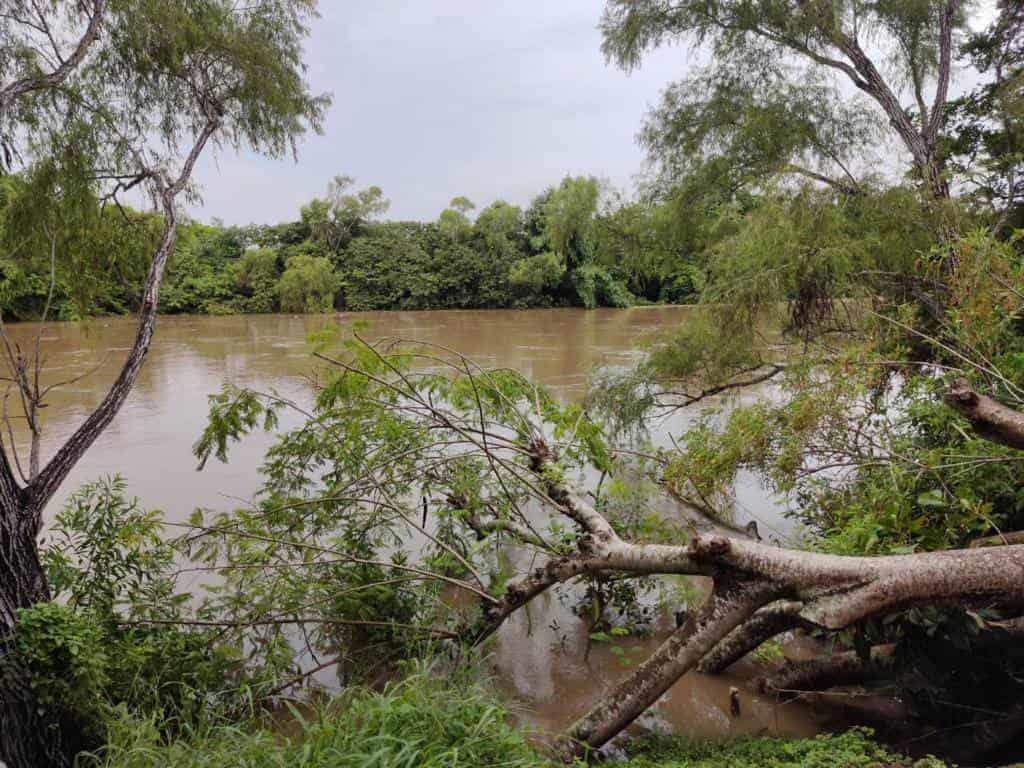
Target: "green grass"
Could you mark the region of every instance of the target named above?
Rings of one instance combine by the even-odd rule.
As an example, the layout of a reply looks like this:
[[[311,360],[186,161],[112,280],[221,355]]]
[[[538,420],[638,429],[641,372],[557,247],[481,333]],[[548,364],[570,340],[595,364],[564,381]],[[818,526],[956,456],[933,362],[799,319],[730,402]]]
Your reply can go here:
[[[113,725],[111,743],[94,764],[109,768],[555,768],[530,744],[523,732],[509,724],[508,712],[477,685],[464,679],[444,681],[419,673],[379,694],[363,691],[339,698],[300,719],[287,739],[278,731],[251,723],[205,725],[188,731],[171,743],[163,743],[156,724],[127,718]],[[631,759],[621,768],[869,768],[912,765],[876,744],[867,730],[855,729],[839,735],[823,735],[812,739],[744,738],[715,742],[671,738],[633,742]],[[940,768],[941,762],[918,763],[918,768]]]
[[[913,766],[917,768],[942,768],[943,762],[930,758],[915,763],[892,753],[872,740],[870,730],[855,728],[841,734],[824,734],[808,739],[788,739],[777,737],[745,737],[720,741],[692,740],[681,738],[669,738],[635,743],[634,758],[628,762],[629,768],[876,768],[880,766]]]
[[[250,725],[216,725],[196,730],[169,744],[161,744],[154,724],[127,720],[113,730],[113,738],[99,764],[105,768],[325,768],[539,768],[547,765],[528,743],[524,735],[507,723],[507,712],[474,686],[448,687],[425,676],[414,676],[380,694],[364,692],[350,695],[306,717],[297,738],[286,739],[273,732]]]

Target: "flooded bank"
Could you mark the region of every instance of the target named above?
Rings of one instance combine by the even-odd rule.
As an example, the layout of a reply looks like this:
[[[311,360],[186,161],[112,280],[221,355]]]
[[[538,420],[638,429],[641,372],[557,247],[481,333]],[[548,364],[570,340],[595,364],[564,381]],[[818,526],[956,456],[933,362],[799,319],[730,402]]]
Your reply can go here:
[[[259,484],[258,467],[272,437],[256,434],[233,450],[230,464],[210,463],[204,472],[196,472],[191,448],[207,420],[207,397],[228,383],[277,392],[301,402],[309,400],[312,388],[304,377],[314,366],[306,336],[334,323],[348,328],[358,321],[366,338],[398,337],[446,345],[487,366],[516,368],[565,401],[582,398],[595,365],[626,366],[639,360],[647,342],[687,321],[690,311],[683,307],[655,307],[626,310],[559,310],[372,313],[330,316],[163,317],[140,380],[123,410],[62,487],[61,499],[81,483],[105,474],[120,473],[147,506],[163,509],[170,519],[183,519],[197,506],[224,510],[251,496]],[[559,731],[652,652],[673,627],[673,606],[650,605],[656,613],[648,637],[594,640],[588,623],[572,612],[577,597],[569,591],[547,593],[507,621],[489,649],[489,661],[499,688],[515,706],[522,721],[542,732]],[[801,703],[782,704],[751,692],[744,683],[757,670],[738,664],[729,674],[712,677],[690,674],[677,683],[643,720],[646,727],[701,736],[747,733],[811,734],[820,730],[824,722]],[[47,445],[56,445],[104,395],[135,330],[131,318],[92,321],[88,325],[54,324],[44,329],[43,342],[48,377],[69,379],[91,371],[91,375],[55,392],[46,422]],[[739,492],[740,525],[755,519],[766,536],[786,534],[786,522],[757,486],[746,483]],[[685,427],[683,415],[659,422],[653,440],[664,443]],[[37,328],[28,324],[12,327],[12,336],[31,339]],[[730,688],[740,688],[740,714],[731,712]]]

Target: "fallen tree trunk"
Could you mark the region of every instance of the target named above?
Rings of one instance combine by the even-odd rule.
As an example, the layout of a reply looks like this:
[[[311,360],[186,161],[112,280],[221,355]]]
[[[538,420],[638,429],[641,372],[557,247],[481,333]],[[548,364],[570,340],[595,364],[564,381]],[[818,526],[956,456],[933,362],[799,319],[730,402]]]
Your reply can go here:
[[[719,536],[695,537],[685,546],[635,544],[622,540],[604,517],[570,489],[554,482],[547,490],[550,499],[585,531],[579,538],[580,555],[557,559],[507,588],[498,610],[492,612],[491,621],[498,622],[552,585],[586,573],[611,572],[696,574],[714,578],[715,587],[707,602],[649,658],[570,728],[562,745],[563,754],[569,759],[602,746],[642,713],[687,672],[705,662],[708,669],[721,669],[780,631],[799,625],[839,630],[861,620],[922,604],[1024,606],[1024,545],[876,557],[848,557],[782,549],[752,541]],[[832,680],[842,679],[841,670],[831,669]],[[764,608],[784,597],[788,601]],[[855,674],[852,662],[846,677]],[[823,677],[827,669],[816,670]]]
[[[806,692],[826,690],[833,687],[855,685],[890,677],[898,668],[892,645],[873,646],[866,658],[853,651],[832,654],[822,658],[788,662],[778,671],[760,681],[759,687],[765,692],[781,694],[798,695]]]
[[[759,610],[745,623],[734,630],[719,643],[703,658],[698,666],[698,671],[708,674],[721,672],[769,640],[785,632],[798,627],[813,626],[799,614],[804,605],[796,601],[781,601]]]
[[[393,382],[374,372],[369,379],[408,406],[429,430],[441,430],[452,443],[468,449],[457,453],[460,460],[473,453],[486,457],[490,473],[496,476],[493,505],[488,501],[475,504],[449,493],[447,504],[463,512],[467,529],[478,537],[505,534],[543,559],[537,567],[506,583],[501,593],[481,595],[480,618],[460,635],[476,643],[491,635],[507,617],[553,587],[578,578],[691,575],[709,578],[714,583],[709,598],[649,657],[569,728],[559,746],[569,760],[603,746],[663,695],[684,674],[696,668],[709,673],[723,670],[770,638],[797,627],[829,633],[916,607],[982,608],[1007,617],[1020,616],[1024,608],[1024,543],[886,556],[844,556],[782,548],[719,529],[696,533],[685,543],[648,543],[628,541],[604,513],[600,493],[593,505],[568,479],[585,459],[553,422],[546,422],[539,396],[520,402],[498,387],[482,399],[479,388],[488,384],[486,373],[473,383],[477,407],[456,414],[421,393],[408,375],[398,371]],[[828,687],[894,671],[879,650],[866,661],[845,653],[826,662],[788,666],[773,682],[774,689],[803,690]],[[954,388],[951,402],[971,419],[979,433],[1007,444],[1024,446],[1024,415],[962,387]],[[534,528],[509,493],[508,483],[574,525],[572,532],[555,523],[550,540]],[[486,402],[493,397],[502,404],[497,418],[487,416]],[[452,369],[471,377],[469,362],[459,356]],[[354,365],[324,358],[358,374]],[[510,440],[507,421],[514,421],[516,438]],[[446,459],[431,455],[431,466]]]
[[[724,579],[719,581],[699,611],[691,617],[624,681],[618,685],[596,706],[570,728],[560,748],[563,757],[585,756],[590,750],[598,748],[620,732],[662,696],[674,682],[697,665],[706,653],[731,631],[751,616],[759,606],[774,598],[775,588],[767,582],[756,580],[747,581]]]
[[[1013,448],[1024,449],[1024,413],[1009,407],[988,396],[979,393],[964,379],[960,378],[953,381],[946,393],[946,402],[969,420],[978,434],[987,439]]]
[[[924,604],[1024,608],[1024,545],[958,550],[875,557],[851,557],[783,549],[749,540],[719,536],[694,537],[686,546],[636,544],[622,540],[608,521],[579,495],[543,468],[553,458],[543,442],[533,445],[535,470],[547,479],[547,497],[583,530],[578,539],[579,555],[560,558],[552,571],[509,585],[504,599],[520,606],[555,583],[587,573],[608,572],[697,574],[711,577],[716,583],[710,599],[650,657],[570,728],[560,748],[567,760],[603,746],[667,691],[682,675],[698,666],[708,655],[707,669],[721,669],[778,632],[799,624],[837,631],[861,620]],[[790,601],[757,615],[758,610],[779,599]]]

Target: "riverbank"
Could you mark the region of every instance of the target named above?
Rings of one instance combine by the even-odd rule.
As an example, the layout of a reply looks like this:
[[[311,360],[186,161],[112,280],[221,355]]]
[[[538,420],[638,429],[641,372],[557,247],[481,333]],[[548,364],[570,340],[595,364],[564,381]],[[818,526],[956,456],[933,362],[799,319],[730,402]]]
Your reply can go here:
[[[307,768],[553,768],[558,765],[545,746],[509,724],[509,711],[486,694],[480,684],[456,677],[456,685],[418,674],[379,693],[357,691],[300,714],[293,709],[287,738],[279,730],[250,722],[209,724],[169,743],[161,743],[154,728],[144,722],[121,720],[101,765],[105,768],[184,768],[215,765],[221,768],[279,768],[286,765]],[[907,766],[941,768],[941,761],[912,761],[883,748],[871,739],[869,730],[857,729],[841,734],[802,739],[750,738],[719,740],[652,738],[633,741],[616,750],[622,768],[829,768],[867,768]]]

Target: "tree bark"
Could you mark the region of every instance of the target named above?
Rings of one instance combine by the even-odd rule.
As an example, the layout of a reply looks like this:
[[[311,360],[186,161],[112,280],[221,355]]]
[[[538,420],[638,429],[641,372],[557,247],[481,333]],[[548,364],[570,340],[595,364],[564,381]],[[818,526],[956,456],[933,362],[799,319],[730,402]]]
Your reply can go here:
[[[763,689],[769,692],[795,694],[807,691],[819,691],[838,686],[855,685],[888,677],[898,668],[892,645],[872,647],[867,658],[861,658],[856,652],[850,651],[834,654],[821,658],[787,663],[777,672],[764,679],[762,685]]]
[[[30,508],[0,509],[0,724],[0,758],[13,768],[25,766],[62,766],[71,764],[71,756],[65,753],[60,735],[40,721],[27,680],[11,659],[11,644],[19,610],[50,599],[50,591],[38,554],[36,544],[38,511]]]
[[[586,714],[571,726],[559,747],[560,754],[567,762],[599,748],[619,733],[655,702],[678,680],[697,665],[701,658],[731,631],[745,621],[761,606],[776,596],[777,588],[764,581],[723,578],[717,582],[715,588],[698,612],[693,615],[626,679],[620,683]]]
[[[758,610],[749,620],[735,629],[719,643],[701,661],[697,669],[702,673],[712,674],[721,672],[772,638],[791,629],[802,626],[810,626],[810,622],[799,616],[804,604],[794,601],[782,601]]]
[[[1024,450],[1024,413],[1008,407],[988,396],[977,393],[965,379],[959,378],[952,382],[946,394],[947,403],[969,420],[972,426],[979,435],[991,441],[1014,448]]]

